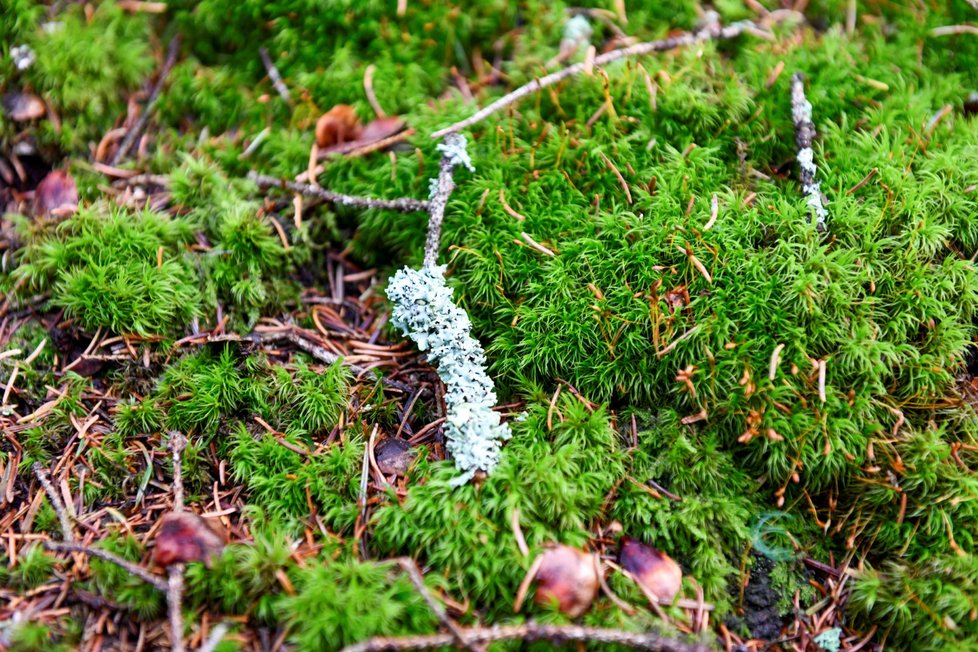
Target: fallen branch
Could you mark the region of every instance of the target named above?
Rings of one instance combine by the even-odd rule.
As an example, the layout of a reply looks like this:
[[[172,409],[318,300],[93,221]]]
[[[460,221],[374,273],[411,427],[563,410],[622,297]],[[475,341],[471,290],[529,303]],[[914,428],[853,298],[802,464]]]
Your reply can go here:
[[[43,467],[40,462],[35,462],[32,468],[35,474],[43,488],[60,522],[63,540],[68,543],[74,543],[74,537],[70,520],[65,506],[55,491],[46,470]],[[9,384],[12,385],[12,379]]]
[[[605,645],[618,645],[638,650],[665,652],[708,652],[713,648],[703,643],[681,641],[650,632],[631,632],[573,625],[546,625],[531,622],[521,625],[467,628],[460,630],[467,645],[481,645],[504,640],[545,641],[554,645],[577,642]],[[422,650],[450,646],[455,642],[453,634],[442,634],[394,637],[375,637],[344,648],[342,652],[398,652],[410,650]]]
[[[183,638],[182,598],[184,587],[184,571],[185,565],[181,563],[176,563],[167,567],[168,577],[166,596],[167,601],[171,638],[171,652],[183,652],[185,648]],[[169,445],[172,455],[173,472],[172,487],[174,501],[173,512],[181,512],[184,508],[184,490],[182,478],[182,453],[188,443],[186,437],[178,431],[170,431],[169,436]]]
[[[181,38],[177,33],[169,42],[166,57],[157,79],[148,97],[144,110],[131,129],[127,133],[111,161],[111,166],[116,166],[128,153],[132,146],[142,133],[155,106],[156,101],[170,72],[174,66],[179,50]]]
[[[428,201],[411,198],[386,199],[347,195],[326,190],[319,187],[258,174],[252,171],[246,176],[261,188],[278,188],[320,199],[337,204],[367,208],[395,210],[403,212],[428,211],[430,205]]]
[[[46,541],[44,545],[46,549],[57,552],[79,553],[113,563],[132,575],[151,585],[158,590],[165,593],[168,587],[167,581],[151,573],[145,569],[121,557],[103,549],[89,547],[78,543]]]
[[[806,201],[814,214],[817,230],[825,232],[827,212],[822,202],[820,184],[816,180],[817,168],[814,162],[814,154],[812,143],[816,133],[812,118],[812,106],[805,96],[803,77],[801,73],[795,73],[791,80],[791,96],[792,116],[795,127],[795,139],[798,150],[796,157],[799,165],[799,176]]]
[[[696,32],[691,32],[655,41],[641,43],[609,52],[593,58],[592,65],[600,67],[621,59],[640,56],[657,52],[666,51],[711,40],[726,40],[738,37],[745,32],[754,32],[763,31],[760,26],[752,21],[739,21],[724,27],[714,23]],[[580,62],[529,82],[504,96],[467,118],[435,132],[430,135],[437,139],[467,128],[502,110],[524,98],[538,91],[586,71],[588,62]]]
[[[476,648],[471,644],[467,643],[460,627],[450,618],[442,605],[435,600],[428,590],[424,583],[423,578],[417,564],[413,559],[405,557],[396,559],[398,564],[407,575],[432,612],[436,615],[442,625],[446,627],[452,636],[455,643],[459,646],[475,652]]]

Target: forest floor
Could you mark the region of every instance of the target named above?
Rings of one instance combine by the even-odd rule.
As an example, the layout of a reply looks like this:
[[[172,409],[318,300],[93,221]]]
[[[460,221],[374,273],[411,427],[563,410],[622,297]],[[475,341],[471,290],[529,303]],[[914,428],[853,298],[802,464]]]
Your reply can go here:
[[[6,0],[0,22],[0,429],[0,650],[406,650],[410,649],[935,650],[978,650],[978,355],[978,6],[974,1],[718,0],[712,7],[695,2],[488,0],[473,3],[220,0],[49,2]],[[387,290],[395,271],[422,267],[443,273],[483,352],[506,442],[491,467],[466,478],[450,377],[400,330]],[[456,132],[473,166],[459,164],[444,182]],[[439,198],[448,198],[440,237],[425,245]]]

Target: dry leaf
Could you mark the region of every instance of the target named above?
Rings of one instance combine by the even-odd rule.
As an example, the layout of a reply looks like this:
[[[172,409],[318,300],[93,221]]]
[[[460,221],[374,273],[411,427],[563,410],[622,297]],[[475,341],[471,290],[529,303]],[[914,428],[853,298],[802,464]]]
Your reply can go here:
[[[203,518],[191,512],[182,511],[168,513],[162,517],[162,524],[155,540],[154,560],[156,564],[165,567],[175,563],[184,563],[192,561],[202,561],[209,565],[212,558],[221,552],[224,546],[224,539],[217,534]]]
[[[682,571],[678,564],[663,552],[629,537],[623,537],[621,542],[620,561],[621,567],[633,577],[647,596],[652,597],[661,602],[671,602],[681,589]]]
[[[34,215],[41,216],[53,213],[73,213],[77,209],[78,199],[78,193],[76,185],[73,179],[66,171],[54,170],[49,173],[38,185],[34,191],[33,210]]]
[[[12,92],[3,96],[2,103],[7,116],[12,120],[18,122],[28,121],[42,117],[46,114],[46,107],[43,101],[38,97],[30,93],[16,92]]]
[[[318,119],[315,130],[317,147],[325,148],[357,139],[361,132],[361,124],[352,106],[340,104],[335,106]]]

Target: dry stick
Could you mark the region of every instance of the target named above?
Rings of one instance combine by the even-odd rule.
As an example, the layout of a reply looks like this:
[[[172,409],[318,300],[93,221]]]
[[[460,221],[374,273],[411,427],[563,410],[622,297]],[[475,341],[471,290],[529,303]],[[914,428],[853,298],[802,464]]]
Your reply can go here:
[[[274,64],[266,48],[260,46],[259,54],[263,64],[276,91],[288,104],[292,105],[292,99],[290,93],[281,76],[277,68]]]
[[[475,648],[466,641],[461,629],[448,615],[445,609],[430,593],[425,585],[420,571],[415,561],[411,558],[403,557],[395,560],[407,575],[430,609],[437,617],[441,624],[445,626],[451,634],[455,643],[459,646],[474,652]]]
[[[623,58],[634,57],[696,44],[703,41],[732,39],[747,31],[761,31],[759,25],[751,21],[739,21],[724,27],[712,24],[698,31],[654,41],[642,43],[612,51],[595,57],[591,63],[595,66],[602,66]],[[467,128],[504,109],[522,99],[542,89],[585,71],[588,62],[580,62],[534,80],[513,91],[467,118],[431,134],[432,138],[440,138]]]
[[[250,172],[247,176],[261,188],[278,188],[325,200],[329,202],[350,206],[369,208],[394,210],[403,212],[424,211],[429,209],[429,201],[410,198],[386,199],[347,195],[333,192],[314,186]]]
[[[429,217],[428,228],[424,251],[424,267],[435,267],[437,260],[443,219],[448,200],[455,187],[453,176],[454,169],[460,162],[446,151],[441,158],[439,166],[439,174],[432,189],[432,194],[429,204]],[[452,150],[458,147],[462,147],[464,142],[461,137],[451,133],[446,140],[446,150]]]
[[[64,505],[55,490],[46,471],[43,467],[40,462],[35,462],[32,468],[47,495],[49,500],[59,519],[61,527],[63,540],[68,543],[74,543],[74,538],[71,523]]]
[[[521,625],[466,628],[461,630],[467,644],[485,644],[504,640],[545,641],[555,644],[578,642],[625,646],[633,649],[663,652],[709,652],[712,648],[704,643],[686,642],[649,632],[634,632],[573,625],[548,625],[531,622]],[[402,637],[376,637],[344,648],[342,652],[396,652],[410,650],[421,650],[449,646],[456,642],[452,634],[436,634]]]
[[[123,558],[103,549],[89,547],[78,543],[46,541],[44,545],[49,550],[56,552],[79,553],[98,558],[113,563],[132,575],[142,580],[162,592],[167,592],[168,585],[166,581],[143,568]]]
[[[126,135],[111,161],[111,166],[116,166],[128,153],[132,146],[142,133],[155,106],[156,101],[170,72],[174,65],[178,54],[181,40],[180,34],[176,34],[169,42],[166,57],[156,82],[153,87],[148,98],[143,112]]]
[[[222,622],[212,629],[211,632],[205,642],[198,648],[197,652],[214,652],[230,629],[230,626],[226,623]]]
[[[184,588],[184,563],[171,564],[167,569],[168,577],[166,595],[168,608],[171,638],[171,652],[183,652],[184,648],[183,636],[182,595]],[[177,513],[182,512],[184,508],[184,491],[182,479],[182,453],[187,444],[187,440],[183,434],[177,431],[170,431],[169,436],[169,444],[172,454],[173,471],[172,486],[174,501],[173,511]]]
[[[795,139],[798,150],[797,159],[799,166],[799,177],[807,203],[814,213],[817,230],[826,231],[827,212],[822,202],[820,184],[816,180],[817,169],[814,162],[814,154],[812,143],[816,133],[812,118],[812,106],[805,96],[803,74],[795,73],[791,80],[791,98],[792,116],[795,128]]]

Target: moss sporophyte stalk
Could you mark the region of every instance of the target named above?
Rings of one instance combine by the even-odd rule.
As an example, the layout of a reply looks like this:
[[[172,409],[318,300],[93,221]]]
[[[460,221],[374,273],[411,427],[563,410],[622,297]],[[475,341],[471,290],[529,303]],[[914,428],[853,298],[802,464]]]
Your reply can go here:
[[[978,302],[978,121],[973,106],[978,49],[973,2],[889,3],[813,0],[797,11],[757,2],[603,2],[584,7],[539,1],[325,3],[308,0],[55,3],[9,0],[0,23],[0,287],[0,427],[0,519],[17,532],[0,532],[0,645],[18,650],[73,649],[92,639],[120,648],[170,645],[166,577],[152,564],[157,522],[173,505],[170,431],[186,436],[181,466],[186,509],[226,529],[229,544],[209,565],[192,561],[184,572],[182,641],[199,645],[221,620],[235,625],[222,647],[261,648],[265,639],[308,650],[333,650],[377,636],[425,636],[456,645],[451,628],[574,627],[632,634],[694,632],[701,644],[817,640],[820,646],[963,651],[978,648],[978,428],[974,356]],[[601,587],[575,620],[528,590],[518,615],[512,606],[534,560],[551,548],[602,560]],[[683,571],[674,603],[652,604],[640,585],[616,569],[630,541],[665,552]],[[331,112],[360,127],[347,149],[316,141],[316,123]],[[104,558],[44,548],[61,540],[66,524],[82,544],[144,569],[149,583]],[[78,200],[46,205],[43,178],[72,179]],[[435,611],[401,564],[414,560]],[[528,636],[492,648],[549,646]],[[36,478],[35,462],[49,475],[55,502]],[[360,141],[378,123],[397,132]]]

